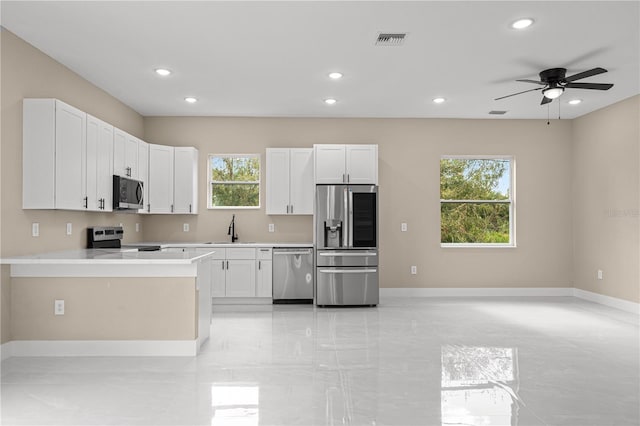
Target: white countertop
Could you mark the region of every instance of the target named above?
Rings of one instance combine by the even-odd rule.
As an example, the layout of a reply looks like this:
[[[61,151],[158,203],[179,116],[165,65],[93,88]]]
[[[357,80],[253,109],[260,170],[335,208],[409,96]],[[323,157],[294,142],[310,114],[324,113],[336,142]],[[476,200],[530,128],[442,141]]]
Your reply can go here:
[[[201,259],[214,254],[216,249],[227,248],[277,247],[292,248],[313,247],[313,243],[274,243],[240,242],[232,243],[226,242],[206,243],[154,242],[124,244],[122,249],[83,249],[53,252],[31,255],[11,257],[0,259],[0,264],[25,265],[75,265],[107,264],[118,265],[153,264],[176,265],[185,265],[194,263]],[[154,251],[138,251],[135,247],[145,247],[148,246],[160,246],[162,250]]]
[[[201,243],[181,242],[142,242],[140,243],[124,244],[123,246],[135,247],[154,246],[159,246],[163,248],[179,248],[183,247],[188,248],[218,248],[249,247],[247,248],[267,247],[276,248],[274,247],[291,248],[308,248],[313,247],[313,243],[308,242],[298,243],[266,242],[237,242],[233,243],[229,242],[205,242]]]
[[[87,249],[63,251],[5,258],[1,259],[1,264],[65,264],[69,265],[74,264],[158,264],[172,265],[191,264],[215,253],[215,248],[208,246],[204,248],[189,247],[182,250],[175,248],[167,248],[157,251],[138,251],[134,249]]]

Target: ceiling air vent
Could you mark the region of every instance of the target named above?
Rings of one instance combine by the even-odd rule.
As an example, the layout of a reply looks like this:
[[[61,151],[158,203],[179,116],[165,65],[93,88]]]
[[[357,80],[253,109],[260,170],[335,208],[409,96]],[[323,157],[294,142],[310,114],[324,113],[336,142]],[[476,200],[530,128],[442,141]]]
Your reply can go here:
[[[381,46],[398,46],[403,45],[405,39],[407,34],[405,33],[380,33],[377,39],[375,44]]]
[[[489,114],[492,115],[502,115],[506,114],[507,111],[495,110],[489,111]]]

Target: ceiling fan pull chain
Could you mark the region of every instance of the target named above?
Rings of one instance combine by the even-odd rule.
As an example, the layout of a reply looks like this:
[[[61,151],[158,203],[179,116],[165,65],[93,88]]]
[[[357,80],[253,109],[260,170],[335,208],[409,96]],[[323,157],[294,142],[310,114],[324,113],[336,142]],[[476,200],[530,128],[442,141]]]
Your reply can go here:
[[[547,125],[550,125],[550,105],[548,102],[547,107],[547,112],[548,118]]]

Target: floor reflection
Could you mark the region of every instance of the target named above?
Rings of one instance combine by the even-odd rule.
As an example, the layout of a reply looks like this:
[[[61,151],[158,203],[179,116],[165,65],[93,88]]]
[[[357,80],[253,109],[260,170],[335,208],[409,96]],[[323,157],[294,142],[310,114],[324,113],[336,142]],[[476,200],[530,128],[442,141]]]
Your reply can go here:
[[[259,386],[239,385],[213,384],[211,387],[211,402],[213,411],[211,426],[255,426],[259,425]]]
[[[441,348],[441,407],[442,425],[509,425],[514,426],[518,424],[518,409],[522,402],[518,396],[518,368],[516,348],[454,346],[446,345]]]

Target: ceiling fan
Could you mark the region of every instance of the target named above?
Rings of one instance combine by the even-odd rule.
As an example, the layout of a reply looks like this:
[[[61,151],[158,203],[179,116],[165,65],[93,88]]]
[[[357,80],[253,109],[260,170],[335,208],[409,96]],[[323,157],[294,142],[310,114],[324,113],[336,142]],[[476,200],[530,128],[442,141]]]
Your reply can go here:
[[[607,70],[599,67],[566,77],[566,68],[554,68],[545,70],[539,73],[540,81],[525,79],[515,80],[521,82],[525,82],[537,84],[543,86],[538,88],[527,90],[494,99],[498,100],[528,92],[542,90],[543,97],[541,103],[543,105],[548,103],[562,95],[566,88],[586,89],[597,90],[609,90],[614,84],[590,83],[575,83],[574,81],[600,74],[607,72]]]

